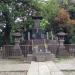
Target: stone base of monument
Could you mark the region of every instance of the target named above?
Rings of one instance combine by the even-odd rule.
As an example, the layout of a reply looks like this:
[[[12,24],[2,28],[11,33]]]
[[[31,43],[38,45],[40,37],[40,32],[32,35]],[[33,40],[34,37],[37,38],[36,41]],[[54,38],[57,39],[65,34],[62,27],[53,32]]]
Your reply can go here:
[[[41,53],[29,54],[27,56],[27,61],[36,61],[41,62],[48,61],[55,60],[55,55],[50,52],[43,53],[45,52],[39,52]]]
[[[46,53],[46,59],[47,61],[54,60],[55,60],[55,55],[51,53]]]
[[[53,60],[55,59],[55,55],[50,52],[44,53],[45,52],[42,52],[38,53],[34,55],[36,59],[36,61],[41,62]]]
[[[34,54],[28,54],[27,57],[27,61],[35,61],[35,59],[33,55]]]

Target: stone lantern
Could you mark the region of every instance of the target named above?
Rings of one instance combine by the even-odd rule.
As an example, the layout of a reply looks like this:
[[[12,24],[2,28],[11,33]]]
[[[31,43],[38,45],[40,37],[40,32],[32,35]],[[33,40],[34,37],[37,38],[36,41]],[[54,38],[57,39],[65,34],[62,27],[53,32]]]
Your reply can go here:
[[[19,44],[20,44],[21,34],[20,32],[15,32],[17,33],[13,33],[13,35],[15,38],[15,44],[13,48],[13,55],[16,57],[22,56],[22,51]]]
[[[57,33],[59,43],[61,44],[59,45],[63,45],[65,40],[64,39],[66,35],[66,33],[65,33],[61,31],[62,32]]]
[[[58,52],[57,54],[60,54],[58,53],[62,54],[63,50],[65,50],[64,42],[65,40],[64,39],[67,34],[68,33],[66,33],[62,31],[58,32],[60,33],[57,33],[59,45]]]

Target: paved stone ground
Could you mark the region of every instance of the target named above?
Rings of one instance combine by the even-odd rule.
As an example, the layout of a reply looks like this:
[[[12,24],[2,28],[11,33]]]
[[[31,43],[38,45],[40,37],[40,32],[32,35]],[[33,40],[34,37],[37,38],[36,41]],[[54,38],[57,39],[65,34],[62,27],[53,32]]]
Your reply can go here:
[[[75,71],[70,71],[66,72],[68,71],[64,71],[62,72],[66,75],[75,75]]]
[[[24,63],[24,61],[15,59],[16,60],[12,59],[13,60],[9,59],[0,59],[0,75],[27,75],[27,72],[30,66],[30,64],[28,63]]]
[[[48,62],[32,62],[28,72],[27,75],[64,75],[63,72],[60,71],[59,68],[57,68],[54,62],[50,61]]]
[[[75,58],[70,58],[66,59],[61,59],[56,61],[58,62],[55,62],[58,68],[60,68],[62,70],[75,70]]]
[[[0,64],[19,64],[24,63],[24,61],[19,59],[0,59]]]
[[[5,65],[1,64],[0,65],[0,71],[27,71],[29,68],[30,64],[3,64]]]
[[[29,63],[25,63],[24,61],[15,59],[16,60],[12,59],[14,60],[8,59],[10,60],[6,59],[0,59],[0,75],[27,75],[27,71],[30,67],[31,64]],[[69,57],[71,58],[67,58],[57,59],[54,61],[56,66],[57,66],[57,68],[63,71],[64,75],[75,75],[75,58],[73,57]],[[49,66],[53,65],[49,62],[43,64],[43,65],[46,64],[48,64],[46,66],[42,66],[40,61],[40,64],[39,64],[41,68],[40,67],[40,71],[43,67],[46,67],[47,70],[48,68],[50,69],[46,71],[49,72],[49,70],[54,70],[52,71],[57,70],[53,68],[55,67],[51,68],[47,66]],[[53,73],[55,75],[56,75],[54,71]],[[42,74],[44,75],[46,73]],[[58,73],[57,75],[59,75]],[[45,70],[45,69],[44,68],[44,70]],[[42,71],[43,71],[43,70],[42,69]],[[48,74],[47,73],[47,75],[48,75]]]
[[[56,66],[66,75],[75,75],[75,58],[73,57],[69,57],[71,58],[67,58],[63,59],[65,58],[61,59],[57,59],[55,63],[56,63]]]
[[[17,72],[0,72],[0,75],[26,75],[28,74],[24,71],[21,71]]]

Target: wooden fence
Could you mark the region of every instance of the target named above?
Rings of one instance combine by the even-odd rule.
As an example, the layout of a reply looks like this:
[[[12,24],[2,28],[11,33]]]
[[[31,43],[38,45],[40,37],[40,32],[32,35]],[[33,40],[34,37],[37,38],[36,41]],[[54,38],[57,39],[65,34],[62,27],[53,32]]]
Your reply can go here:
[[[26,45],[20,45],[21,52],[22,52],[20,56],[18,51],[19,50],[14,50],[14,45],[5,45],[0,48],[0,57],[6,57],[4,58],[8,57],[6,58],[11,57],[15,57],[19,56],[27,57],[28,54],[32,54],[33,52],[33,48],[37,46],[38,46],[38,50],[40,51],[41,50],[45,51],[45,49],[46,49],[56,55],[60,52],[58,51],[62,52],[62,50],[59,49],[59,43],[55,40],[32,40],[28,41],[24,44]],[[65,44],[64,47],[63,52],[65,53],[65,52],[69,54],[69,55],[73,55],[74,57],[75,53],[75,44]],[[60,46],[61,46],[61,45],[60,44]]]

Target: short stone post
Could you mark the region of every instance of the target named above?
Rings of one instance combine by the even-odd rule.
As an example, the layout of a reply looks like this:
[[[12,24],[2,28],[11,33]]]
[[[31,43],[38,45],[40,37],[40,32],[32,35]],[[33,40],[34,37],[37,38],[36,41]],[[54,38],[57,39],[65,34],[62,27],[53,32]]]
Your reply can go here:
[[[47,31],[46,35],[47,33],[47,39],[49,39],[49,33]]]
[[[28,32],[28,40],[30,40],[30,32]]]
[[[53,41],[54,37],[52,32],[51,30],[51,35]]]

